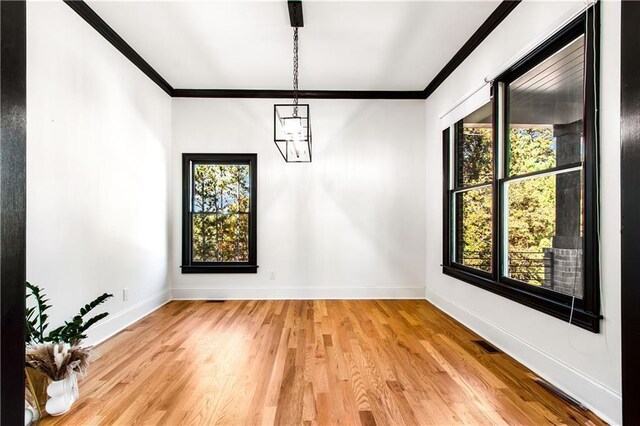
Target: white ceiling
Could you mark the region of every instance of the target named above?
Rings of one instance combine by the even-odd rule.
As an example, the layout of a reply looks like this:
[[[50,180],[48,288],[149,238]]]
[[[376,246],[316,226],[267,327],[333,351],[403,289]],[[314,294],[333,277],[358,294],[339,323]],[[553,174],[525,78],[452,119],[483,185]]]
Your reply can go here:
[[[501,1],[305,1],[303,7],[305,26],[300,31],[300,90],[423,90],[434,77],[495,9]],[[290,26],[286,1],[108,1],[88,0],[89,5],[162,76],[175,88],[222,89],[290,89],[292,84],[292,30]]]

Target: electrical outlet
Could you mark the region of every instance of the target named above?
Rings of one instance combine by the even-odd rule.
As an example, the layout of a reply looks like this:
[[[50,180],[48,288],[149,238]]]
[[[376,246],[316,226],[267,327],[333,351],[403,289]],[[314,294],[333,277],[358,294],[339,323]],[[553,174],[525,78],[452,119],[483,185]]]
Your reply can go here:
[[[123,301],[127,301],[128,299],[129,294],[129,290],[128,288],[124,288],[122,293]]]
[[[276,273],[275,271],[271,271],[269,274],[269,280],[276,280]]]

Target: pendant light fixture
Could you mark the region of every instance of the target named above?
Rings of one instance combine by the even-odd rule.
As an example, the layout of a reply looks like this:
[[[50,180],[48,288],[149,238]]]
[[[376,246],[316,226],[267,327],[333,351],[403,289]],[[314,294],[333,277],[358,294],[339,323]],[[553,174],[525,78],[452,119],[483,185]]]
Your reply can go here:
[[[298,33],[299,27],[303,27],[302,8],[301,1],[288,0],[288,4],[291,24],[293,28],[293,104],[274,104],[274,141],[285,161],[292,163],[307,163],[312,161],[310,110],[308,104],[299,104],[298,93],[298,46],[299,42]]]

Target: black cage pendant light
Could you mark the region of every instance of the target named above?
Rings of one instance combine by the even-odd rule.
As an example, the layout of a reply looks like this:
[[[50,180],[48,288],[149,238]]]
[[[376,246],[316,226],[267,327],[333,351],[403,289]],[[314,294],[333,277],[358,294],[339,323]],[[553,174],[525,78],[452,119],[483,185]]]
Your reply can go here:
[[[289,1],[289,9],[293,34],[293,104],[274,104],[274,141],[285,161],[293,163],[307,163],[312,161],[312,152],[310,112],[309,104],[299,104],[298,99],[298,28],[303,27],[301,1]]]

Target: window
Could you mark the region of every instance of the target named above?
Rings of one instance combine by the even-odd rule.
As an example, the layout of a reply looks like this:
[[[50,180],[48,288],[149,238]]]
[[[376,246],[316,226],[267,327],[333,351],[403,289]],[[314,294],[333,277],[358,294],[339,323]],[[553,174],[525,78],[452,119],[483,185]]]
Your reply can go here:
[[[221,273],[238,272],[253,273],[257,272],[256,255],[257,154],[183,154],[183,250],[182,273]]]
[[[443,131],[444,156],[444,255],[443,272],[595,332],[599,331],[599,299],[597,223],[597,80],[593,46],[597,46],[597,34],[590,28],[597,13],[593,8],[577,19],[495,80],[492,86],[492,100]]]
[[[492,263],[493,227],[492,219],[493,189],[493,137],[491,104],[488,103],[456,124],[455,129],[455,156],[453,203],[454,219],[454,247],[453,260],[458,264],[491,274],[493,267]]]

